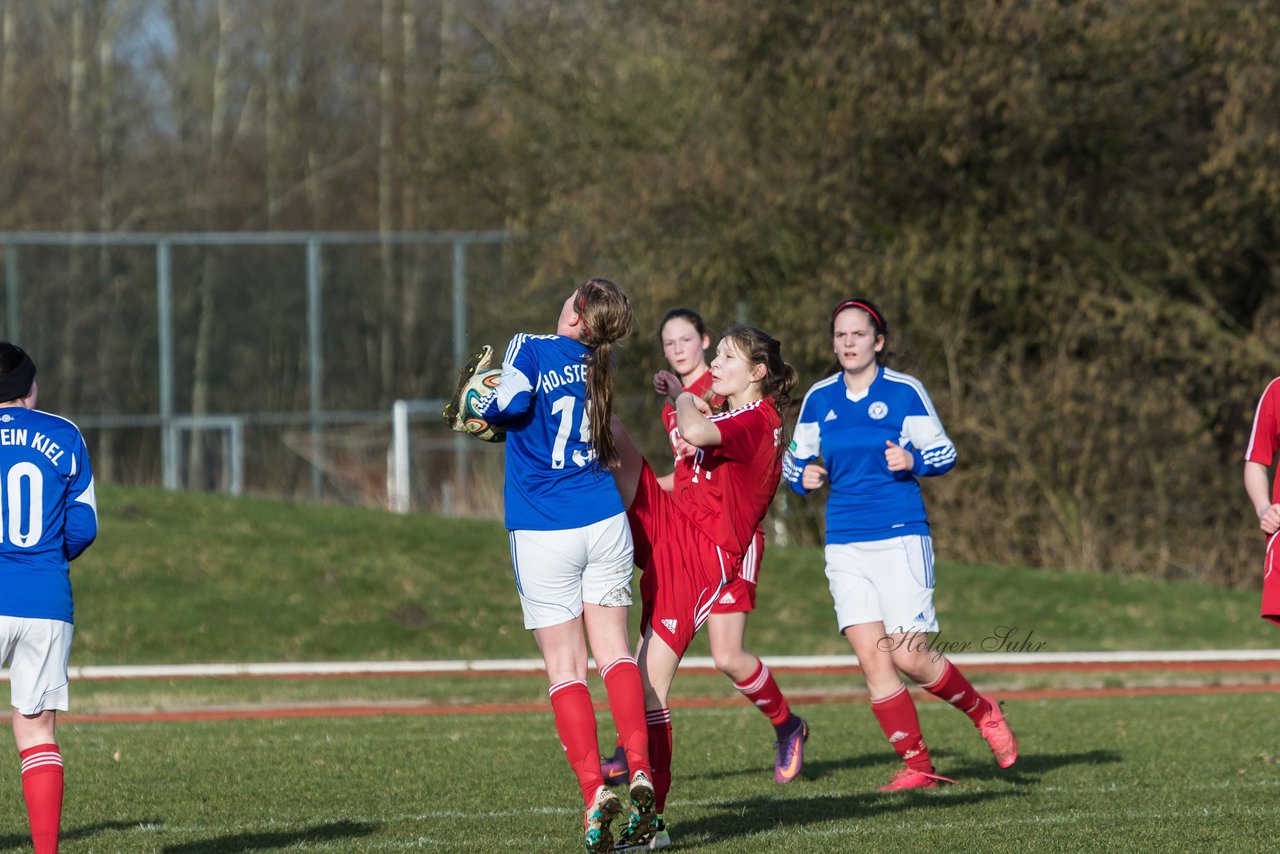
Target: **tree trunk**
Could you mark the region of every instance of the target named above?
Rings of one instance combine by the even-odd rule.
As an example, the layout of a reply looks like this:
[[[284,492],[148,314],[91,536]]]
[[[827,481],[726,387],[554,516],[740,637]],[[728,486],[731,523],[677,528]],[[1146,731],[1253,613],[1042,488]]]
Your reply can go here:
[[[85,201],[84,148],[85,134],[87,71],[90,62],[86,32],[86,12],[83,0],[72,3],[70,28],[71,38],[69,65],[68,130],[68,168],[70,203],[70,229],[75,232],[85,232],[88,226],[87,209]],[[67,252],[67,283],[65,297],[63,341],[57,349],[58,357],[54,374],[59,397],[64,400],[76,400],[74,385],[79,374],[76,343],[79,338],[78,330],[85,321],[87,307],[77,293],[85,277],[85,249],[72,245]]]
[[[404,73],[401,103],[401,139],[400,148],[402,160],[401,200],[402,226],[406,231],[417,230],[419,200],[418,189],[422,172],[422,148],[419,143],[429,131],[421,122],[418,105],[421,98],[417,30],[418,23],[413,0],[405,0],[402,22],[402,66]],[[399,336],[402,370],[406,374],[404,387],[396,390],[398,394],[419,396],[417,377],[410,372],[416,371],[419,361],[420,302],[425,270],[425,247],[414,245],[405,247]]]
[[[380,393],[385,393],[393,387],[395,367],[395,328],[396,288],[395,248],[388,238],[394,228],[394,197],[395,95],[395,54],[397,43],[395,36],[395,0],[383,0],[381,7],[381,57],[379,79],[380,122],[378,144],[378,226],[380,234],[381,290],[378,351],[379,355]]]
[[[213,80],[208,153],[207,187],[216,188],[223,169],[225,139],[227,128],[227,98],[230,61],[231,7],[230,0],[218,0],[216,11],[218,27]],[[199,283],[199,301],[194,361],[191,412],[198,416],[208,414],[210,383],[210,368],[216,306],[215,294],[218,271],[216,247],[207,247]],[[188,484],[189,488],[201,488],[207,479],[203,450],[203,431],[194,426],[189,435]],[[216,195],[211,195],[207,201],[205,223],[207,231],[215,231],[218,225],[216,214]]]

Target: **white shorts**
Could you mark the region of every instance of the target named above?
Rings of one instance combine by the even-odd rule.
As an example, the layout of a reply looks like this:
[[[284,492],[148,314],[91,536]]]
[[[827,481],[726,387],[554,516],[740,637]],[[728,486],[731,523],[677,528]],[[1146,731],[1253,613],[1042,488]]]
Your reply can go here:
[[[74,625],[60,620],[0,616],[0,661],[8,668],[11,687],[11,705],[24,715],[35,715],[47,709],[66,711],[68,707],[68,663]]]
[[[581,615],[584,601],[607,607],[626,607],[632,603],[633,541],[626,514],[622,513],[584,527],[561,530],[517,530],[509,532],[513,570],[527,629],[545,628],[573,620]]]
[[[933,602],[934,566],[931,536],[909,535],[890,539],[848,544],[830,544],[825,547],[826,571],[841,633],[849,626],[882,621],[887,633],[935,632],[938,628]]]

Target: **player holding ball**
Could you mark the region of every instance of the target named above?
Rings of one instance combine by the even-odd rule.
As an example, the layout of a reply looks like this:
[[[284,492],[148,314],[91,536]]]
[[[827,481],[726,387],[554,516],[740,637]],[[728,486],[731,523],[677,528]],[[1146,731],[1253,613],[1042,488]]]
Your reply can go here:
[[[508,345],[496,388],[465,374],[458,399],[445,412],[455,430],[489,435],[494,427],[505,430],[506,450],[504,500],[515,581],[527,630],[531,630],[543,656],[556,729],[585,801],[584,842],[589,854],[612,850],[611,824],[622,808],[619,798],[604,783],[600,769],[595,715],[586,681],[589,641],[630,766],[629,792],[632,806],[628,829],[640,838],[651,838],[655,817],[641,677],[628,645],[627,626],[633,568],[633,542],[622,502],[610,472],[620,461],[609,427],[612,409],[614,345],[630,334],[634,322],[627,295],[613,281],[595,277],[580,284],[563,303],[554,335],[517,334]],[[475,385],[492,390],[476,395]]]

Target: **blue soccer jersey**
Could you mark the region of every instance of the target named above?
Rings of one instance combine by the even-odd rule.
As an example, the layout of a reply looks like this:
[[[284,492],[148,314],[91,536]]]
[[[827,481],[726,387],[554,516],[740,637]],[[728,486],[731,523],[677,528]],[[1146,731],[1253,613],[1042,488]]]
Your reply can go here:
[[[795,493],[806,494],[801,479],[804,466],[821,458],[830,478],[826,517],[826,543],[837,544],[872,541],[913,534],[929,535],[928,521],[917,477],[943,474],[953,467],[957,454],[922,384],[912,376],[881,367],[867,390],[856,395],[849,392],[840,372],[813,385],[804,398],[791,446],[783,461],[783,475]],[[886,441],[891,441],[911,452],[915,462],[912,471],[891,472],[885,459]]]
[[[512,339],[504,356],[500,385],[475,405],[476,415],[506,428],[505,523],[508,530],[561,530],[588,525],[624,512],[612,475],[598,465],[591,441],[589,416],[586,401],[587,359],[592,350],[574,339],[565,336],[519,334]]]
[[[73,422],[48,413],[17,407],[0,407],[0,615],[74,621],[68,562],[81,554],[96,538],[98,527],[93,477],[84,439]]]

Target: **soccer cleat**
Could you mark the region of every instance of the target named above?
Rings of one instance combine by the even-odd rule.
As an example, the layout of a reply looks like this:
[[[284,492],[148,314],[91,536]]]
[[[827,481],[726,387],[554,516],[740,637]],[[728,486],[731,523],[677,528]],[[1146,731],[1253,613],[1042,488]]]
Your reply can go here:
[[[984,697],[990,708],[978,726],[981,736],[987,741],[1000,768],[1007,768],[1013,765],[1017,758],[1018,749],[1016,737],[1004,717],[997,702],[989,697]]]
[[[923,772],[908,767],[904,767],[898,771],[888,783],[882,786],[877,790],[887,792],[926,788],[937,788],[939,782],[955,783],[957,781],[929,772]]]
[[[584,814],[585,851],[589,854],[601,854],[612,850],[613,838],[610,826],[615,817],[621,812],[622,806],[621,801],[613,791],[606,786],[601,786],[597,791],[593,804]]]
[[[601,771],[605,784],[612,786],[625,785],[631,777],[626,754],[624,749],[620,744],[611,757],[601,760]]]
[[[648,774],[643,771],[637,771],[630,782],[629,795],[632,806],[627,826],[620,835],[618,844],[640,845],[649,843],[655,834],[656,815],[654,810],[655,802],[655,792]]]
[[[630,842],[624,834],[613,848],[613,852],[631,852],[654,851],[671,847],[671,840],[662,816],[657,814],[653,822],[653,836],[646,842]]]
[[[780,783],[787,783],[793,781],[799,774],[803,764],[803,755],[804,745],[809,736],[808,724],[803,719],[796,717],[800,725],[787,737],[776,741],[775,782]]]

